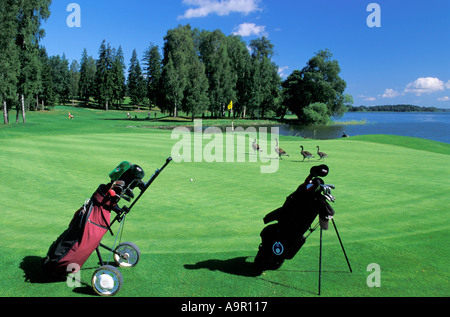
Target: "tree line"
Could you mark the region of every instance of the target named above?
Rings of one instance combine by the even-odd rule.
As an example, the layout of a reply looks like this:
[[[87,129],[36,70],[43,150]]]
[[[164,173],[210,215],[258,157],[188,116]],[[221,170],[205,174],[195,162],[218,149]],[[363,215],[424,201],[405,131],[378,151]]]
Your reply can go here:
[[[414,105],[404,104],[400,104],[398,105],[389,105],[367,106],[352,106],[348,108],[348,112],[363,112],[378,111],[401,112],[440,112],[445,111],[445,109],[441,109],[434,107],[423,107]]]
[[[278,73],[279,68],[273,61],[274,45],[265,37],[252,40],[248,45],[239,36],[231,35],[227,36],[220,30],[210,31],[194,29],[189,25],[181,25],[166,32],[162,49],[151,43],[140,60],[135,49],[127,66],[122,47],[114,48],[105,40],[101,43],[97,58],[88,55],[87,50],[83,50],[80,62],[74,60],[70,64],[64,55],[48,56],[45,47],[38,45],[45,32],[40,27],[40,23],[48,18],[50,0],[3,0],[0,4],[0,98],[2,102],[5,123],[9,122],[9,110],[16,108],[16,122],[21,112],[25,122],[25,109],[39,110],[76,100],[90,106],[100,107],[106,110],[121,108],[126,97],[130,98],[132,106],[160,107],[161,111],[175,117],[181,112],[194,117],[203,115],[207,112],[213,117],[219,118],[225,116],[263,118],[272,115],[283,117],[288,113],[294,113],[301,123],[323,123],[328,121],[330,116],[338,116],[344,113],[351,97],[344,94],[346,83],[339,77],[340,69],[337,61],[332,59],[332,53],[327,50],[316,53],[302,70],[296,70],[283,82]],[[227,106],[233,101],[232,112]]]

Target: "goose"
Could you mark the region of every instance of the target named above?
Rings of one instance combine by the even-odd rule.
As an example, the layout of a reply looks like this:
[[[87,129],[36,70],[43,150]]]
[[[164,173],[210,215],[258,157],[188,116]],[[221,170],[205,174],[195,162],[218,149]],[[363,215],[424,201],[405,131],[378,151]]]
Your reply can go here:
[[[346,134],[344,130],[343,133],[342,137],[345,138],[349,137],[350,136]]]
[[[304,150],[304,148],[301,144],[300,148],[302,149],[301,151],[302,157],[303,155],[303,160],[302,160],[303,162],[305,158],[308,158],[309,162],[311,157],[312,158],[316,157],[309,152]]]
[[[281,157],[282,156],[289,156],[284,150],[278,147],[278,140],[276,137],[275,141],[276,139],[276,144],[275,151],[279,156],[280,159]]]
[[[259,144],[256,143],[256,139],[255,138],[253,144],[252,142],[252,147],[255,153],[257,151],[262,152],[262,148],[261,150]]]
[[[320,149],[318,145],[317,147],[317,154],[318,154],[320,158],[319,161],[320,159],[324,160],[325,157],[329,157],[328,156],[326,153],[320,152]]]

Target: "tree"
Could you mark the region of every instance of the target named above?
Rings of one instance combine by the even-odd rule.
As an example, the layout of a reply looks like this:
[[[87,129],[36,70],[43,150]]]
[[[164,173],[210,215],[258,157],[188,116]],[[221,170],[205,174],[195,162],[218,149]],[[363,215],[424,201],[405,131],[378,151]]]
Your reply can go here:
[[[18,10],[15,18],[17,22],[16,44],[19,50],[20,70],[18,78],[18,92],[20,100],[23,123],[25,120],[25,98],[34,99],[33,97],[39,92],[41,88],[39,50],[39,42],[43,37],[45,33],[40,27],[42,21],[47,19],[50,15],[50,8],[51,0],[18,0]],[[19,122],[19,105],[17,111],[16,121]]]
[[[96,67],[96,61],[91,57],[93,56],[88,56],[87,50],[84,48],[82,55],[80,66],[79,94],[80,99],[87,105],[89,104],[90,98],[95,95],[95,91]]]
[[[108,111],[109,107],[109,103],[112,97],[112,92],[113,88],[111,72],[112,64],[112,52],[110,44],[103,40],[99,50],[99,58],[96,63],[95,91],[95,99],[99,105],[105,104],[105,110]]]
[[[186,113],[191,113],[193,122],[195,116],[200,114],[207,110],[209,105],[208,90],[209,87],[208,80],[205,73],[205,67],[203,63],[199,60],[198,56],[193,55],[190,63],[190,69],[188,73],[188,81],[186,86],[184,106],[183,109]]]
[[[328,123],[330,121],[330,117],[328,115],[328,110],[327,105],[323,103],[318,102],[309,105],[302,110],[303,112],[303,121],[305,125],[319,124],[323,125]]]
[[[57,55],[55,56],[51,56],[48,61],[49,65],[49,69],[52,82],[52,86],[55,97],[55,102],[58,103],[60,102],[63,103],[69,100],[70,75],[69,68],[69,64],[64,54],[63,57]]]
[[[42,110],[44,110],[44,103],[48,107],[54,107],[56,103],[56,99],[57,97],[55,93],[54,83],[52,73],[52,69],[51,65],[50,60],[46,51],[43,47],[40,50],[40,56],[42,67],[41,79],[42,81],[42,88],[40,92],[41,102],[42,106]]]
[[[226,36],[219,30],[212,31],[214,32],[205,31],[201,33],[200,53],[201,59],[205,65],[205,69],[206,75],[209,81],[209,86],[210,110],[214,116],[223,116],[226,107],[235,97],[236,77],[232,75],[232,70],[228,53]]]
[[[113,61],[112,62],[111,74],[112,88],[113,86],[112,93],[112,104],[117,103],[118,107],[122,102],[125,97],[126,91],[126,81],[124,72],[126,68],[124,58],[123,51],[121,46],[119,46],[118,50],[113,49],[112,56]]]
[[[274,45],[265,37],[251,41],[250,46],[252,53],[252,71],[250,94],[251,109],[252,113],[256,110],[258,116],[264,117],[266,112],[270,110],[276,110],[276,103],[280,90],[281,80],[278,74],[278,66],[271,61],[274,51],[273,52]]]
[[[0,99],[3,110],[3,115],[4,125],[9,123],[8,109],[12,106],[7,107],[16,99],[20,62],[19,64],[19,53],[18,48],[15,43],[17,27],[15,17],[18,11],[18,7],[16,1],[12,0],[2,0],[0,3],[0,82]]]
[[[71,64],[70,63],[69,74],[69,95],[72,100],[72,104],[74,104],[74,99],[78,96],[80,76],[80,67],[77,60],[73,60]]]
[[[238,36],[232,35],[227,37],[228,55],[230,59],[230,63],[233,79],[235,82],[235,92],[233,102],[233,113],[235,117],[238,114],[245,118],[246,111],[250,106],[250,92],[251,88],[250,84],[251,72],[251,56],[246,43]]]
[[[137,55],[136,50],[133,50],[132,56],[130,61],[130,65],[128,75],[128,79],[127,83],[128,87],[128,93],[132,103],[138,106],[142,104],[146,95],[146,87],[145,80],[143,76],[142,71]]]
[[[346,99],[344,92],[346,85],[345,81],[339,77],[340,69],[338,62],[335,60],[331,60],[332,54],[327,50],[320,50],[314,57],[310,59],[305,67],[301,71],[295,70],[282,86],[286,89],[284,101],[291,111],[296,114],[300,121],[305,121],[303,109],[316,102],[327,104],[327,113],[328,117],[335,116],[340,116],[344,114],[347,108],[345,105]]]
[[[151,43],[148,49],[145,51],[143,61],[144,59],[144,73],[146,78],[147,90],[147,96],[149,100],[150,106],[158,104],[160,89],[160,82],[162,74],[162,58],[158,46]]]
[[[193,33],[189,24],[185,26],[178,26],[177,28],[169,30],[164,38],[163,57],[163,68],[161,82],[161,89],[165,94],[164,101],[165,105],[161,105],[162,109],[167,109],[175,117],[177,117],[179,108],[180,108],[185,97],[184,94],[188,80],[188,75],[190,56],[195,53]]]

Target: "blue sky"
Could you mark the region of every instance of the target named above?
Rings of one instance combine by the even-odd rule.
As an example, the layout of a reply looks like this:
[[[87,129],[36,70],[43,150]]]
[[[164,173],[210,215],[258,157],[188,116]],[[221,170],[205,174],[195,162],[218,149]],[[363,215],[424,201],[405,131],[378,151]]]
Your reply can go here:
[[[321,49],[329,49],[340,64],[342,78],[348,83],[346,92],[353,96],[355,105],[411,104],[444,108],[450,108],[450,0],[234,0],[53,0],[50,19],[43,25],[47,35],[42,42],[50,55],[65,55],[70,60],[80,60],[83,49],[87,49],[89,55],[97,59],[99,46],[104,39],[114,47],[123,46],[127,66],[134,48],[140,57],[151,42],[163,47],[163,38],[169,29],[186,24],[206,30],[220,29],[225,35],[240,34],[246,42],[263,35],[269,38],[275,47],[274,61],[280,68],[280,73],[284,78],[297,69],[302,69],[310,58]],[[72,3],[79,5],[81,27],[70,27],[66,19],[76,11],[66,9]],[[377,12],[381,26],[369,27],[367,23],[368,16]],[[379,10],[367,10],[370,3],[377,3]]]

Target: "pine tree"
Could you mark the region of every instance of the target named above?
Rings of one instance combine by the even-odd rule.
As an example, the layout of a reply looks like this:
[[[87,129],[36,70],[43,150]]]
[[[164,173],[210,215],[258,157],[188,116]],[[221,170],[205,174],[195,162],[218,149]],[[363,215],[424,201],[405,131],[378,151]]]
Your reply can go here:
[[[112,64],[112,52],[110,44],[106,44],[106,40],[103,40],[99,50],[99,58],[96,63],[95,91],[95,98],[96,102],[100,105],[105,105],[105,110],[108,111],[109,107],[109,103],[112,97],[112,90],[113,88],[111,72]]]
[[[40,76],[41,66],[39,56],[39,42],[45,34],[44,30],[40,28],[42,20],[46,20],[50,15],[49,7],[52,0],[18,0],[18,11],[16,16],[17,26],[16,41],[19,51],[20,69],[18,86],[18,90],[23,122],[25,122],[25,98],[34,100],[34,96],[41,90],[41,80]],[[19,109],[18,107],[16,122],[19,122]]]
[[[15,0],[2,0],[0,3],[0,82],[0,100],[2,107],[4,124],[9,124],[9,118],[8,111],[16,97],[20,63],[19,62],[19,53],[18,48],[15,44],[17,27],[15,17],[18,11],[18,7]]]
[[[80,67],[77,60],[73,60],[70,66],[69,71],[69,80],[70,78],[69,85],[69,94],[71,100],[72,98],[72,106],[74,103],[74,99],[78,96],[80,76]]]
[[[85,49],[83,50],[80,66],[80,71],[79,92],[80,100],[84,101],[85,104],[88,105],[91,97],[95,96],[95,89],[94,89],[96,74],[96,62],[90,55],[89,57],[86,49]]]
[[[128,89],[128,93],[132,103],[133,104],[138,106],[142,104],[146,95],[146,87],[145,80],[143,76],[141,67],[137,55],[136,50],[133,50],[132,56],[130,61],[130,65],[128,75],[128,79],[127,83]]]
[[[151,43],[148,49],[145,51],[143,60],[144,62],[144,71],[146,79],[147,89],[147,96],[149,100],[150,106],[157,104],[160,99],[159,95],[160,93],[160,82],[162,74],[162,58],[158,46]]]
[[[40,93],[41,99],[42,110],[44,110],[45,106],[50,107],[54,107],[56,103],[56,96],[54,90],[55,90],[54,85],[50,60],[46,51],[43,47],[40,50],[40,55],[42,67],[42,89]]]
[[[122,103],[126,93],[126,82],[124,71],[125,73],[125,65],[123,51],[121,46],[119,46],[118,50],[113,49],[113,59],[111,72],[113,89],[112,90],[112,103],[116,103],[118,107]]]

